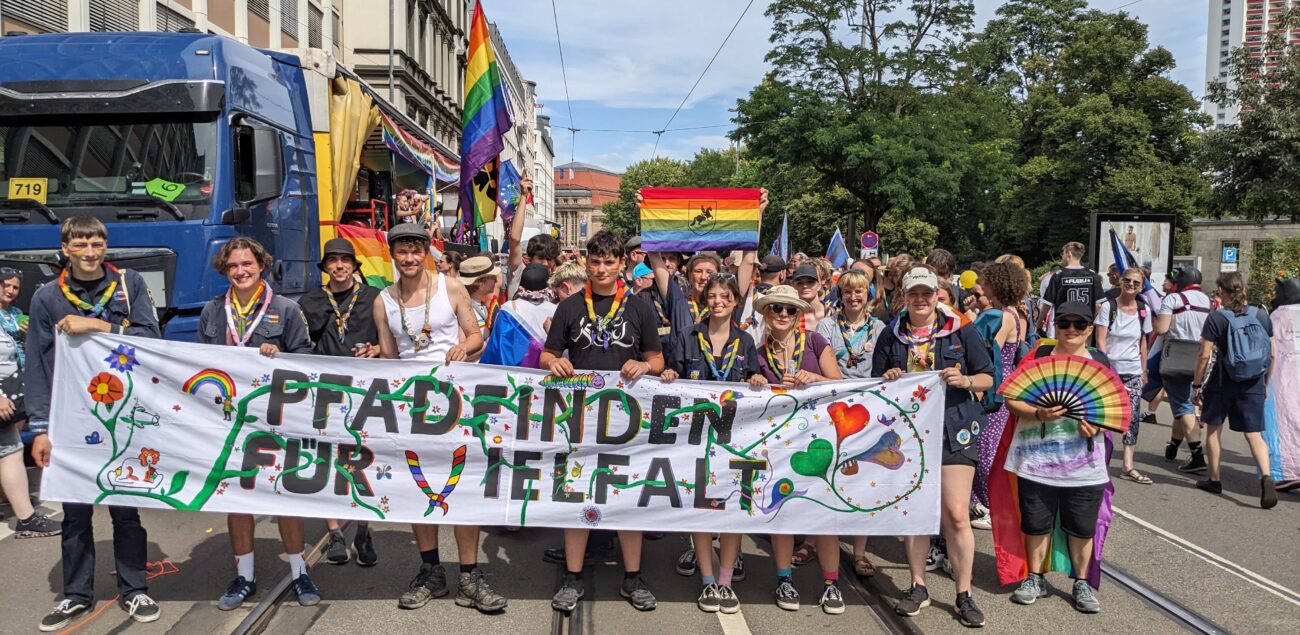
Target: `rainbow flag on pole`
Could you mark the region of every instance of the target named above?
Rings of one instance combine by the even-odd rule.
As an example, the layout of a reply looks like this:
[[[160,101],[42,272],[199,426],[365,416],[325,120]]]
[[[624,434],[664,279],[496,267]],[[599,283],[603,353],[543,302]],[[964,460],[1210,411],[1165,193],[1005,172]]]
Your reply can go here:
[[[480,2],[476,0],[470,30],[464,99],[460,176],[460,236],[470,227],[480,226],[495,219],[496,212],[495,195],[497,159],[504,146],[503,137],[513,126],[504,89],[490,40],[488,26]]]
[[[760,207],[761,190],[756,188],[646,188],[641,191],[643,199],[641,211],[642,244],[645,251],[656,252],[676,251],[681,252],[743,250],[757,250],[761,218]]]

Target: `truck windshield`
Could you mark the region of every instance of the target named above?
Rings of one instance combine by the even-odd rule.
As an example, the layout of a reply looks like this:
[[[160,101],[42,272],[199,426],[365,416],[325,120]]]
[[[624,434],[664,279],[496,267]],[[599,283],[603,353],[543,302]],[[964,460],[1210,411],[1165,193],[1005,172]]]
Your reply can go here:
[[[216,116],[205,116],[203,120],[150,118],[146,117],[100,121],[79,117],[74,125],[64,122],[37,121],[25,122],[0,121],[0,211],[35,206],[43,211],[30,213],[30,223],[43,223],[50,212],[60,218],[90,211],[105,214],[104,220],[151,218],[173,219],[178,213],[188,219],[205,218],[209,212],[216,161]],[[114,207],[157,207],[160,214],[126,214],[114,219]]]

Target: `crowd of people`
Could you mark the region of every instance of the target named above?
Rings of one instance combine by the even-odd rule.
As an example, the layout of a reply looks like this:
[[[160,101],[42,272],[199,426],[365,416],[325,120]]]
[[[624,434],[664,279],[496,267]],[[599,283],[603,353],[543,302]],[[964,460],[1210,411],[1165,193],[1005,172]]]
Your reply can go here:
[[[511,221],[508,257],[444,255],[436,273],[426,269],[432,237],[421,223],[399,223],[386,235],[397,280],[383,291],[365,284],[352,243],[333,238],[322,249],[323,284],[295,300],[276,294],[265,278],[273,258],[257,241],[242,236],[224,243],[211,264],[230,285],[203,308],[197,329],[200,344],[256,348],[268,358],[281,353],[496,364],[538,368],[562,377],[585,371],[619,372],[628,382],[649,374],[669,383],[679,379],[793,387],[848,378],[898,379],[908,373],[936,371],[946,386],[942,441],[940,535],[905,537],[910,582],[894,609],[912,617],[931,603],[926,573],[943,568],[953,578],[957,618],[968,627],[984,626],[986,618],[970,595],[977,529],[989,529],[998,514],[1013,516],[1030,566],[1011,600],[1026,605],[1048,595],[1042,564],[1057,520],[1069,538],[1074,608],[1087,614],[1102,610],[1088,576],[1099,509],[1111,475],[1108,433],[1059,409],[999,397],[996,389],[1023,360],[1051,354],[1087,357],[1112,367],[1129,390],[1134,407],[1118,477],[1143,485],[1152,482],[1133,465],[1139,424],[1155,419],[1139,405],[1167,400],[1176,420],[1165,457],[1174,461],[1184,441],[1191,452],[1181,471],[1209,473],[1196,487],[1219,493],[1222,428],[1244,433],[1261,473],[1260,506],[1278,504],[1262,430],[1272,328],[1267,312],[1247,305],[1241,274],[1221,275],[1212,300],[1195,269],[1184,268],[1166,277],[1159,305],[1149,304],[1145,269],[1112,270],[1108,292],[1099,275],[1081,264],[1083,244],[1064,245],[1061,265],[1035,283],[1021,258],[1009,254],[959,272],[953,254],[938,248],[918,260],[907,254],[858,260],[839,270],[825,258],[729,253],[646,253],[639,240],[600,230],[586,242],[584,255],[562,254],[557,240],[545,234],[521,241],[526,209]],[[48,435],[55,334],[109,333],[160,338],[158,318],[143,277],[105,261],[109,233],[94,217],[73,217],[62,223],[61,240],[66,266],[55,282],[36,289],[27,317],[13,305],[23,281],[16,269],[0,270],[0,479],[17,518],[17,538],[62,535],[63,598],[40,624],[42,631],[57,631],[94,610],[92,505],[66,503],[61,523],[35,512],[30,503],[18,428],[33,432],[32,457],[43,467],[55,452]],[[455,526],[455,578],[442,563],[437,525],[414,524],[419,567],[397,606],[414,610],[455,590],[455,603],[492,614],[509,603],[489,585],[478,562],[480,527]],[[699,609],[734,614],[742,604],[734,585],[746,577],[739,533],[696,533],[675,564],[678,574],[700,577]],[[792,582],[795,567],[816,562],[824,585],[816,604],[829,615],[846,610],[838,579],[841,536],[769,536],[778,581],[772,596],[779,608],[798,611],[802,601]],[[110,506],[120,606],[139,622],[158,620],[160,609],[147,593],[145,529],[135,508]],[[551,604],[558,611],[572,611],[585,595],[582,570],[616,539],[607,533],[565,528],[563,543],[545,554],[566,571]],[[236,610],[257,593],[252,516],[227,515],[234,576],[217,600],[221,610]],[[301,518],[281,517],[277,522],[296,598],[304,606],[322,601],[304,558],[304,526]],[[654,610],[656,599],[642,575],[642,531],[617,531],[624,573],[619,592],[636,610]],[[323,558],[330,564],[372,566],[379,560],[368,524],[359,522],[350,542],[332,519]],[[1021,486],[1015,508],[1006,511],[990,500],[990,473],[1016,474]],[[875,575],[866,536],[847,536],[855,575]]]

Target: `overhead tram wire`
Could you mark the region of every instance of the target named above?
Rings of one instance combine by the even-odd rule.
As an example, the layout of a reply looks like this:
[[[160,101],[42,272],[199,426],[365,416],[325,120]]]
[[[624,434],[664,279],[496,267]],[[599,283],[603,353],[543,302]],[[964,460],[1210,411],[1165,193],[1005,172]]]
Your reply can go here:
[[[653,156],[657,158],[657,148],[664,133],[670,131],[670,127],[674,119],[684,106],[709,70],[755,1],[750,0],[725,37],[697,79],[679,105],[662,128],[652,133],[656,135],[656,141]]]
[[[553,18],[555,29],[557,45],[561,66],[563,84],[565,89],[566,105],[569,117],[569,124],[568,129],[571,133],[571,155],[570,162],[574,162],[574,149],[576,145],[576,134],[579,130],[574,119],[571,104],[569,88],[567,82],[567,72],[563,52],[558,20],[558,12],[556,6],[555,0],[551,0]]]

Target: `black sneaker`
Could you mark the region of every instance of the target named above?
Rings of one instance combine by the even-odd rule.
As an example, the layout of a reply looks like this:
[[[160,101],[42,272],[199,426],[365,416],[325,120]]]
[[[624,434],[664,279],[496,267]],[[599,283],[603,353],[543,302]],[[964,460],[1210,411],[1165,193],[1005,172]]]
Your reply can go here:
[[[842,595],[836,584],[826,584],[819,603],[822,609],[826,614],[837,615],[845,612],[845,603]]]
[[[1198,489],[1214,494],[1222,494],[1222,486],[1221,481],[1216,481],[1207,479],[1202,481],[1198,481],[1195,485]]]
[[[292,581],[292,587],[296,596],[300,606],[313,606],[319,604],[321,598],[318,587],[312,582],[307,573],[304,572]]]
[[[655,598],[640,575],[631,578],[625,578],[620,589],[620,595],[628,599],[633,607],[641,611],[648,611],[653,610],[658,606]]]
[[[985,616],[976,605],[972,597],[969,592],[958,594],[956,601],[956,608],[959,620],[964,626],[975,628],[983,627],[985,624]]]
[[[64,599],[48,614],[40,621],[39,630],[43,632],[51,632],[61,630],[71,622],[79,618],[90,610],[91,605],[70,599]]]
[[[1197,473],[1203,471],[1207,468],[1203,451],[1197,451],[1192,453],[1190,459],[1185,463],[1176,468],[1181,472],[1186,473]]]
[[[582,579],[576,575],[565,575],[561,586],[552,598],[552,609],[567,613],[573,611],[585,593],[584,586]]]
[[[458,581],[458,592],[455,602],[458,606],[475,608],[480,611],[489,613],[503,611],[507,606],[508,600],[491,589],[481,571],[477,567],[474,571],[466,573],[460,573]]]
[[[373,537],[368,527],[358,529],[353,541],[353,546],[357,553],[357,564],[364,567],[374,566],[378,561],[378,557],[373,544]]]
[[[564,566],[567,564],[566,559],[566,553],[564,547],[547,548],[543,554],[543,560],[548,563]],[[595,561],[595,556],[589,544],[587,551],[584,554],[583,566],[591,566]]]
[[[345,565],[350,561],[351,555],[342,532],[338,530],[334,530],[329,533],[329,539],[326,548],[325,558],[328,563],[335,565]]]
[[[147,623],[155,621],[159,619],[161,613],[159,605],[145,593],[139,593],[126,600],[119,602],[119,606],[130,615],[133,620],[139,623]]]
[[[443,597],[449,593],[446,577],[445,568],[440,564],[436,566],[423,562],[417,574],[409,584],[408,590],[399,597],[399,608],[406,609],[416,609],[423,606],[433,599]]]
[[[1145,411],[1140,414],[1139,420],[1141,423],[1154,424],[1158,423],[1157,417],[1155,413],[1150,411]]]
[[[240,607],[247,598],[255,594],[257,589],[256,582],[248,580],[241,576],[237,576],[228,586],[227,591],[218,599],[218,606],[219,610],[228,611]]]
[[[1175,461],[1177,457],[1178,451],[1181,444],[1170,441],[1167,443],[1164,454],[1166,461]]]
[[[20,539],[55,536],[61,534],[61,523],[39,513],[34,513],[27,520],[17,520],[15,530],[15,538]]]
[[[720,611],[721,607],[721,601],[718,584],[707,584],[703,588],[697,600],[697,605],[700,610],[707,613],[715,613]]]
[[[778,585],[774,593],[777,606],[783,610],[792,611],[798,611],[800,607],[800,596],[796,589],[793,587],[791,579],[787,577],[782,577],[778,579]]]
[[[675,570],[678,575],[690,577],[694,575],[697,569],[697,564],[696,553],[692,547],[683,552],[677,560]]]
[[[930,572],[944,568],[947,561],[946,554],[941,550],[937,544],[932,544],[926,558],[925,571]]]
[[[737,558],[735,563],[733,566],[733,573],[732,578],[733,582],[741,582],[745,580],[746,576],[746,570],[743,557],[743,554],[737,554]]]
[[[722,614],[733,614],[739,612],[740,608],[740,602],[733,589],[729,586],[724,586],[720,585],[718,588],[719,604],[719,609]]]
[[[906,590],[895,606],[895,612],[901,615],[911,617],[919,614],[920,610],[930,605],[930,599],[926,585],[914,584]]]
[[[1270,509],[1274,507],[1278,504],[1278,499],[1274,482],[1272,478],[1266,476],[1261,479],[1261,493],[1260,504],[1262,509]]]

